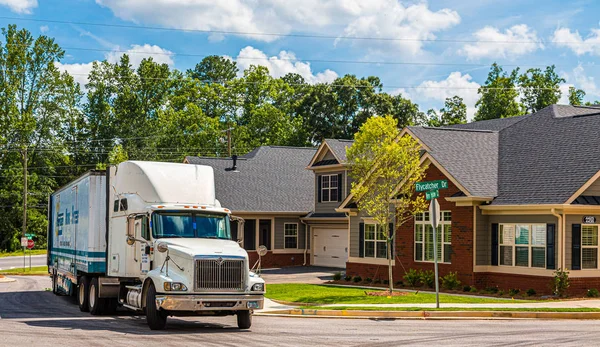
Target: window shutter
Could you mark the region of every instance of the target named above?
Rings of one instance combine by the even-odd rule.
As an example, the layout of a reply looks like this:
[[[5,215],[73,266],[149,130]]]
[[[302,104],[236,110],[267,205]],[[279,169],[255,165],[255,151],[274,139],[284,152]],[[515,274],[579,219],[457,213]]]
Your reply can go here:
[[[555,224],[547,224],[546,247],[546,269],[555,269],[555,228],[556,228]]]
[[[491,231],[492,231],[491,254],[492,258],[491,261],[491,265],[496,266],[498,266],[498,239],[499,225],[498,223],[494,223],[493,222]]]
[[[360,223],[359,224],[359,257],[364,257],[364,223],[362,222]]]
[[[581,224],[572,224],[572,267],[571,265],[572,270],[581,270]]]
[[[338,185],[338,191],[337,201],[341,202],[342,200],[342,190],[343,185],[342,180],[342,174],[338,174],[338,181],[337,179]]]
[[[320,174],[317,179],[317,189],[318,201],[319,203],[322,202],[322,177]]]
[[[393,260],[395,256],[395,237],[393,237],[391,243],[391,256]],[[388,236],[391,237],[394,235],[394,225],[393,223],[389,223],[389,232]]]

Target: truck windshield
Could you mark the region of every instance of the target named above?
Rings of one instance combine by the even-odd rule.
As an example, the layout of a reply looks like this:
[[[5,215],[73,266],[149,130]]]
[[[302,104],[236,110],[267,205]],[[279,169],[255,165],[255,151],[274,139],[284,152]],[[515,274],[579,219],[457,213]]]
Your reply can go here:
[[[152,217],[152,235],[155,239],[162,238],[199,238],[222,239],[230,240],[231,238],[228,220],[228,216],[223,214],[188,213],[170,212],[164,212],[154,213]]]

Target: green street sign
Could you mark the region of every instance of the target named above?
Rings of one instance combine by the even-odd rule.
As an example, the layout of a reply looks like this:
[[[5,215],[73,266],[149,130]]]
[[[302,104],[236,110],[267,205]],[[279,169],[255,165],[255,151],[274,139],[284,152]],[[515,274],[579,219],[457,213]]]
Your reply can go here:
[[[439,198],[439,191],[437,190],[434,190],[430,191],[426,191],[426,200],[430,200],[434,199]]]
[[[447,189],[448,187],[448,181],[446,180],[437,180],[435,181],[421,182],[417,182],[416,185],[416,192],[423,192],[442,189]]]

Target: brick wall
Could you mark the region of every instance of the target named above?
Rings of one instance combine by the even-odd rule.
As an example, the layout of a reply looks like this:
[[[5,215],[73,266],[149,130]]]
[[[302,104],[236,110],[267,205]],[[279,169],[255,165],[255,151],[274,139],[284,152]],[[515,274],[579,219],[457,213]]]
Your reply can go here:
[[[453,203],[446,201],[444,197],[449,197],[461,191],[448,179],[449,188],[441,191],[438,200],[443,211],[452,211],[452,251],[450,264],[439,263],[439,275],[443,276],[450,272],[457,272],[460,280],[465,284],[472,284],[474,280],[473,273],[473,207],[458,207]],[[414,261],[414,221],[410,220],[397,228],[396,241],[396,262],[393,275],[395,281],[401,280],[405,272],[410,269],[434,270],[434,263]],[[352,276],[357,275],[373,278],[387,279],[387,265],[378,265],[347,263],[347,273]],[[447,179],[435,166],[431,165],[426,172],[425,181]]]
[[[290,266],[299,266],[303,265],[304,261],[304,255],[301,253],[274,254],[270,250],[266,255],[262,257],[261,264],[262,268],[276,268]],[[258,259],[258,254],[253,251],[248,251],[249,261],[249,265],[251,269]],[[307,254],[306,260],[308,261],[306,265],[310,265],[310,254]]]
[[[551,287],[552,277],[508,274],[490,273],[475,273],[476,282],[475,285],[478,289],[484,289],[488,287],[497,287],[505,292],[511,289],[518,289],[522,291],[526,291],[531,288],[535,290],[538,294],[544,294],[548,295],[552,293]],[[569,278],[570,286],[567,293],[572,296],[578,296],[585,295],[588,289],[595,288],[600,290],[600,277],[582,278],[574,278]]]

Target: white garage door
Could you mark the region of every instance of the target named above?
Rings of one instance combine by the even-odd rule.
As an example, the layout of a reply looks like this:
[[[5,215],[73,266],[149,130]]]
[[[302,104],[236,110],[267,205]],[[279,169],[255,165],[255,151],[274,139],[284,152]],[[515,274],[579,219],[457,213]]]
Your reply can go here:
[[[345,268],[348,257],[348,229],[313,229],[313,235],[314,265],[319,266]]]

